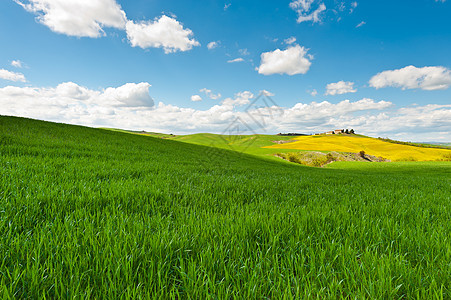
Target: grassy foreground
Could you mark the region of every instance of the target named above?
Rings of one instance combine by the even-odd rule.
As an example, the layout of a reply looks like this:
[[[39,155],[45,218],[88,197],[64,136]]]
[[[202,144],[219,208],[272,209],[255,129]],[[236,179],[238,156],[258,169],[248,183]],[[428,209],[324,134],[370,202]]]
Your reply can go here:
[[[315,169],[220,149],[213,152],[208,147],[137,135],[9,117],[0,117],[0,268],[0,298],[194,298],[331,298],[394,298],[451,299],[451,163],[397,163],[383,164],[337,163],[335,168]]]

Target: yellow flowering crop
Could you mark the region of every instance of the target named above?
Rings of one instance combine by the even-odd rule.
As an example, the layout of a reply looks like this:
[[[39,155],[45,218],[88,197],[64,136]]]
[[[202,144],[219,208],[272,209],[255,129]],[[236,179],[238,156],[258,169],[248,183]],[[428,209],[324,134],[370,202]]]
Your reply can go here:
[[[287,149],[300,150],[323,151],[352,152],[357,153],[363,150],[367,154],[386,158],[395,161],[435,161],[451,159],[451,150],[431,148],[416,147],[414,146],[397,144],[386,142],[378,139],[365,137],[353,136],[333,136],[304,136],[295,138],[293,143],[277,144],[263,148]]]

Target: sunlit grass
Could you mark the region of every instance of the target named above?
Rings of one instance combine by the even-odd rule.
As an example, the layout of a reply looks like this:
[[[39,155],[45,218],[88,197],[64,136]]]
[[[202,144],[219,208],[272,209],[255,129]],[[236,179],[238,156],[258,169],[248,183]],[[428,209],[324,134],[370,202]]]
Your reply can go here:
[[[104,298],[108,299],[129,298],[220,299],[243,298],[298,299],[302,298],[447,299],[451,297],[449,281],[451,277],[451,188],[450,163],[335,164],[325,169],[310,168],[219,149],[213,157],[208,147],[137,135],[15,118],[0,117],[0,267],[0,298]]]

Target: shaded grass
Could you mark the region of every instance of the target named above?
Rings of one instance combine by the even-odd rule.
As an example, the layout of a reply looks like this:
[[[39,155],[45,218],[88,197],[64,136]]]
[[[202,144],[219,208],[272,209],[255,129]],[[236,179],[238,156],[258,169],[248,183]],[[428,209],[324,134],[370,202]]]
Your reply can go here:
[[[4,298],[168,298],[352,298],[450,298],[451,258],[450,163],[406,163],[384,164],[334,163],[333,168],[317,169],[260,159],[252,156],[219,149],[214,157],[208,157],[209,147],[102,130],[0,116],[0,254],[0,295]]]

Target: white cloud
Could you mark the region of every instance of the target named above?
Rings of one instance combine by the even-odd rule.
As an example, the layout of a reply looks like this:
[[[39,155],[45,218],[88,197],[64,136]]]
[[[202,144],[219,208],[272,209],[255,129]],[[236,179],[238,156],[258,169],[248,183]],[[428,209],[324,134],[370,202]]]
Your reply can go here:
[[[433,67],[428,67],[418,68],[414,66],[408,66],[401,69],[385,71],[378,74],[371,78],[369,82],[371,86],[377,89],[387,87],[398,87],[404,89],[440,90],[448,89],[451,85],[451,70],[441,66]]]
[[[120,87],[114,88],[107,88],[100,97],[105,99],[110,102],[110,105],[130,107],[153,107],[154,103],[153,99],[150,97],[149,92],[150,84],[145,82],[135,84],[137,83],[128,83]]]
[[[262,90],[261,92],[260,90],[260,94],[264,96],[271,97],[275,96],[275,94],[271,92],[266,90]]]
[[[226,62],[231,63],[242,62],[245,60],[242,58],[237,58],[235,59],[229,60]]]
[[[291,45],[291,44],[295,43],[297,39],[295,37],[291,37],[289,38],[288,38],[284,40],[285,44]]]
[[[213,41],[207,44],[207,48],[210,50],[214,49],[218,47],[220,42],[218,41]]]
[[[290,3],[290,7],[294,10],[301,9],[299,10],[305,11],[309,11],[314,0],[294,0]]]
[[[250,103],[250,99],[252,99],[254,98],[254,94],[248,91],[244,91],[244,92],[237,93],[233,99],[231,98],[227,98],[220,103],[224,106],[233,107],[246,105]]]
[[[354,9],[357,8],[358,5],[359,4],[355,1],[351,3],[350,13],[353,13]]]
[[[191,97],[191,101],[195,102],[202,101],[202,97],[198,95],[194,95],[192,96]]]
[[[261,53],[261,66],[257,69],[259,73],[264,75],[281,74],[286,74],[290,75],[303,74],[307,73],[311,65],[310,59],[313,57],[307,54],[307,50],[303,47],[298,45],[294,45],[289,47],[285,50],[278,49],[272,52]]]
[[[164,15],[152,21],[144,21],[136,23],[132,21],[128,21],[126,25],[126,31],[128,39],[133,47],[140,47],[144,49],[149,48],[163,48],[166,53],[171,53],[179,51],[186,51],[190,50],[195,46],[200,46],[200,43],[194,39],[189,38],[194,34],[191,30],[183,28],[183,25],[173,18]]]
[[[52,106],[68,107],[77,102],[82,106],[122,107],[151,107],[155,105],[149,93],[150,84],[145,82],[139,83],[128,83],[122,86],[115,88],[111,87],[101,91],[91,90],[71,82],[60,83],[56,88],[45,88],[23,87],[8,86],[1,89],[0,95],[7,101],[14,98],[17,102],[15,106],[19,109],[23,103],[23,110],[34,110],[33,106],[41,107]]]
[[[320,14],[324,11],[326,10],[326,5],[325,7],[324,3],[320,3],[315,10],[312,10],[312,4],[316,1],[314,0],[293,0],[290,4],[290,6],[293,10],[297,12],[298,16],[297,22],[300,23],[304,22],[311,21],[315,23],[321,22],[321,19]]]
[[[248,113],[242,111],[244,105],[248,105],[255,96],[249,91],[237,93],[234,98],[228,98],[219,105],[215,105],[205,110],[199,110],[160,103],[155,106],[147,90],[151,84],[145,83],[138,84],[130,83],[118,88],[111,88],[103,90],[92,90],[70,82],[51,88],[23,87],[8,86],[0,89],[0,115],[11,115],[90,126],[95,126],[177,133],[178,134],[200,132],[222,133],[238,116],[252,127],[253,122]],[[413,106],[394,109],[392,102],[364,99],[354,102],[347,100],[336,103],[324,102],[297,103],[291,107],[282,108],[284,114],[270,114],[271,108],[254,108],[255,115],[266,116],[266,132],[272,133],[281,132],[319,132],[336,128],[353,128],[360,133],[375,136],[401,137],[406,140],[428,141],[451,140],[451,105],[439,105]]]
[[[71,36],[96,38],[105,35],[104,28],[109,27],[125,30],[129,41],[133,47],[150,48],[163,48],[166,53],[171,53],[179,51],[187,51],[196,46],[200,46],[199,42],[192,38],[193,32],[189,29],[185,29],[182,24],[175,19],[164,15],[152,21],[147,21],[135,22],[127,19],[126,15],[119,4],[114,0],[25,0],[28,2],[23,2],[20,0],[13,0],[28,11],[36,14],[39,22],[45,25],[55,32]]]
[[[325,95],[340,95],[348,93],[354,93],[358,91],[354,88],[354,84],[355,83],[351,82],[340,81],[335,83],[331,83],[326,86],[326,91]]]
[[[23,68],[23,62],[22,62],[19,60],[15,60],[11,61],[11,66],[18,68]]]
[[[124,29],[126,22],[126,15],[119,4],[114,0],[92,0],[88,1],[72,0],[29,0],[25,3],[18,0],[13,0],[28,11],[37,15],[37,20],[55,32],[71,36],[96,38],[106,34],[102,28],[111,27],[120,29]]]
[[[71,82],[67,82],[61,84],[54,88],[22,87],[8,86],[0,89],[0,114],[27,117],[53,121],[92,126],[95,125],[108,125],[113,126],[117,121],[118,125],[128,120],[119,120],[123,118],[133,117],[133,112],[138,111],[152,111],[154,104],[153,100],[150,96],[148,90],[151,84],[145,83],[129,83],[117,88],[108,88],[104,90],[91,90]]]
[[[314,89],[310,92],[309,92],[311,96],[316,97],[318,93],[316,89]]]
[[[321,21],[320,14],[324,11],[326,10],[326,6],[324,4],[320,4],[320,5],[316,10],[309,14],[301,15],[298,16],[297,22],[300,23],[304,22],[311,21],[314,23],[322,22]]]
[[[224,6],[224,11],[228,10],[228,9],[231,5],[231,3],[226,4],[228,3],[226,3]]]
[[[220,93],[216,94],[213,93],[212,90],[205,88],[204,88],[200,90],[201,93],[205,93],[207,97],[208,97],[213,100],[216,100],[221,98],[223,96]]]
[[[25,76],[21,73],[12,72],[4,69],[0,69],[0,79],[1,79],[18,82],[16,81],[25,82],[26,82]]]
[[[364,21],[360,22],[357,26],[356,24],[356,28],[362,27],[362,26],[366,24],[366,23],[367,22]]]
[[[352,113],[363,113],[368,111],[381,110],[392,106],[392,103],[384,101],[377,102],[372,99],[365,98],[355,102],[347,100],[342,101],[336,104],[325,101],[319,103],[317,102],[312,102],[308,104],[300,103],[295,104],[292,108],[285,109],[283,117],[280,121],[282,127],[286,127],[290,129],[303,128],[307,128],[310,130],[317,128],[326,128],[341,124],[334,119],[347,118],[353,119],[355,117]]]
[[[245,56],[250,55],[250,51],[249,53],[248,49],[244,48],[246,49],[240,49],[239,51],[240,55]]]

